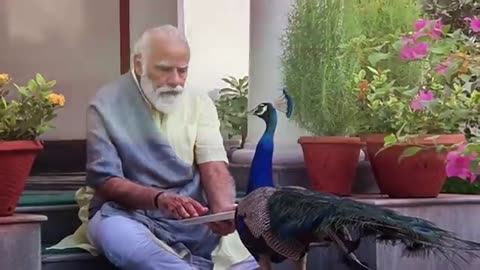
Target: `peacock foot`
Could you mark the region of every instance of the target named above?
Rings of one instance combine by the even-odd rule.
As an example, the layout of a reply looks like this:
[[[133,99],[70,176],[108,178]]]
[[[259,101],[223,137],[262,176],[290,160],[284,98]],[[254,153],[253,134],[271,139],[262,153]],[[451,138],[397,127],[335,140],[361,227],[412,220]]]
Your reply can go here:
[[[259,262],[260,270],[272,270],[272,267],[270,259],[268,256],[260,255],[259,258]]]
[[[295,265],[297,270],[306,270],[307,256],[306,254],[305,256],[304,256],[300,259],[297,261],[295,261]]]

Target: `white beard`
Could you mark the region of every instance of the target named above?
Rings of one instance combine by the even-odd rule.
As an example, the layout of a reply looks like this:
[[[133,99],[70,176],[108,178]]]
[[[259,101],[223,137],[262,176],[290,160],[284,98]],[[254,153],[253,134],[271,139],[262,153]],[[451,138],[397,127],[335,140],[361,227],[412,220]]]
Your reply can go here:
[[[172,112],[178,108],[182,100],[184,90],[182,86],[172,87],[167,86],[155,87],[153,86],[153,82],[145,75],[140,77],[140,85],[142,89],[145,96],[148,100],[154,107],[158,111],[167,114]]]

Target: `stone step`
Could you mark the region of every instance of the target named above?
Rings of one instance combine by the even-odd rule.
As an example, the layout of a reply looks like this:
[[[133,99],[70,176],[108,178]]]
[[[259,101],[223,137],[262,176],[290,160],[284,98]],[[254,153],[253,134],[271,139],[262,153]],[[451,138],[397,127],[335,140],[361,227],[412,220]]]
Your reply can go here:
[[[25,191],[22,196],[16,210],[17,213],[27,213],[47,216],[48,220],[42,223],[42,227],[41,236],[42,242],[50,244],[59,242],[61,240],[66,236],[71,234],[79,227],[81,223],[78,217],[78,211],[79,209],[74,197],[74,192],[68,191]]]
[[[41,191],[33,191],[25,191],[21,198],[18,206],[16,212],[21,213],[32,213],[47,216],[48,220],[42,223],[41,238],[43,247],[41,252],[42,270],[83,270],[87,269],[92,270],[118,270],[102,256],[96,257],[81,249],[53,250],[47,250],[46,247],[57,243],[65,237],[73,233],[79,227],[81,223],[78,217],[78,206],[75,200],[75,192],[71,191],[49,191],[45,190]]]
[[[392,209],[409,216],[415,216],[427,219],[435,223],[442,228],[452,231],[462,238],[480,242],[480,231],[476,229],[480,219],[480,196],[471,195],[441,194],[438,198],[422,199],[392,199],[379,195],[355,195],[353,199]],[[423,258],[411,258],[402,256],[402,246],[393,247],[382,244],[364,240],[356,253],[359,258],[369,264],[372,269],[383,269],[398,270],[402,269],[419,270],[432,270],[436,269],[449,270],[455,269],[454,265],[449,263],[446,259],[440,256],[435,256]],[[49,254],[45,253],[42,257],[45,269],[67,269],[67,267],[75,269],[115,269],[113,268],[101,268],[106,263],[102,257],[93,257],[86,253],[72,252],[68,254]],[[343,263],[343,257],[339,255],[337,251],[330,248],[316,247],[311,250],[309,257],[307,269],[327,269],[346,270],[351,269]],[[480,260],[472,259],[469,264],[458,260],[454,261],[464,270],[480,270]],[[292,269],[289,263],[283,263],[273,268],[277,270],[283,270]],[[54,216],[57,212],[50,212],[50,216]],[[76,216],[69,218],[75,220]],[[70,234],[73,230],[64,235]]]
[[[31,176],[26,185],[26,190],[49,191],[76,191],[81,187],[85,186],[85,172],[72,172],[74,173],[52,174],[44,174]],[[273,165],[273,179],[275,184],[280,186],[287,185],[296,185],[310,188],[311,186],[305,167],[303,163],[294,163],[290,164],[286,162]],[[379,190],[373,175],[369,161],[360,160],[358,165],[356,175],[352,189],[352,193],[378,193]],[[235,181],[238,193],[245,192],[247,184],[250,168],[250,163],[247,158],[246,160],[239,160],[245,162],[230,162],[229,169]]]
[[[47,250],[43,249],[42,254],[42,270],[66,270],[64,269],[73,270],[120,270],[112,265],[105,257],[101,256],[95,257],[91,255],[85,251],[78,249],[70,249],[62,251],[55,251]]]

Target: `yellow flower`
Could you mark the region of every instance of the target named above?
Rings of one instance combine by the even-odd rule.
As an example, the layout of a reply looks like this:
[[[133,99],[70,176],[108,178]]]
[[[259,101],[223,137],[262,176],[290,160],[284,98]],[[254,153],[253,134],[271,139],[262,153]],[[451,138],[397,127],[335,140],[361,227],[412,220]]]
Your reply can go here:
[[[51,93],[53,94],[49,94],[47,98],[48,98],[49,102],[54,105],[58,105],[63,107],[65,103],[65,97],[63,95],[59,94]]]
[[[10,79],[9,75],[5,73],[0,73],[0,87],[6,85],[8,82],[9,84]]]

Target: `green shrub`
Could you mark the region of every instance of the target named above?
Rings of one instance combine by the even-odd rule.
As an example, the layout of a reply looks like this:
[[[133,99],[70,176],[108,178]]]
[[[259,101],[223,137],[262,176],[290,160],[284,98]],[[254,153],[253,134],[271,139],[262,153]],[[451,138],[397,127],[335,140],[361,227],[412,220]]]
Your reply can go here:
[[[316,135],[356,135],[357,116],[356,99],[349,88],[354,75],[362,68],[369,63],[355,50],[355,46],[362,46],[362,40],[374,39],[392,33],[406,31],[411,28],[412,21],[419,17],[419,8],[414,0],[297,0],[294,5],[288,21],[288,25],[282,38],[283,49],[282,64],[286,87],[294,99],[297,105],[293,118],[300,127]],[[400,81],[403,77],[406,81],[419,80],[421,67],[401,70],[395,70],[395,61],[388,62],[383,63]]]

